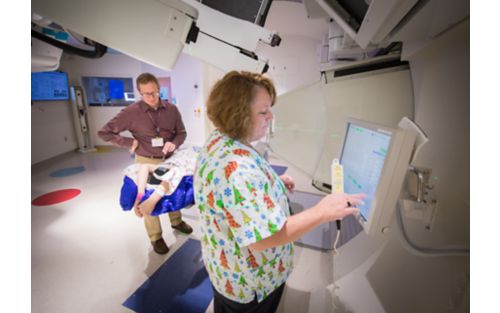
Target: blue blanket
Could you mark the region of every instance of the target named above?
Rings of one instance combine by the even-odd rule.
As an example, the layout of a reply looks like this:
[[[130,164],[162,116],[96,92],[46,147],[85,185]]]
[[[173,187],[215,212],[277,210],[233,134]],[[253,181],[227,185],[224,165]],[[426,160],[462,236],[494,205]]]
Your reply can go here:
[[[163,196],[157,204],[151,214],[151,215],[156,216],[166,213],[179,210],[190,205],[194,204],[193,183],[193,175],[188,176],[184,176],[176,189],[172,194]],[[137,195],[137,186],[133,180],[126,176],[124,176],[123,184],[121,188],[120,197],[120,205],[124,211],[128,211],[132,209]],[[147,199],[155,191],[152,189],[147,189],[141,200],[141,202]]]

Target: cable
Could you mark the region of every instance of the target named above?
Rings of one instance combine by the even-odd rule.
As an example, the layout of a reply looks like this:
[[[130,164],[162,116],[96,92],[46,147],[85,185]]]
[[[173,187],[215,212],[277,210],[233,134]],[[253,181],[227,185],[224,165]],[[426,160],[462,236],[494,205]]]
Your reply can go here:
[[[333,246],[334,254],[335,255],[339,254],[338,253],[337,248],[336,250],[337,244],[338,242],[340,237],[341,231],[341,220],[336,220],[337,232],[335,241]]]
[[[94,46],[93,45],[94,50],[87,50],[78,48],[62,42],[45,35],[36,31],[32,29],[31,32],[31,36],[43,41],[51,45],[63,50],[68,53],[75,54],[83,57],[90,58],[99,58],[103,56],[107,51],[107,47],[103,45],[96,42]]]
[[[336,248],[337,246],[337,244],[340,238],[341,230],[341,221],[339,218],[336,222],[337,232],[336,237],[333,248],[334,250],[334,255],[338,254],[338,252]],[[350,201],[347,201],[347,207],[352,207],[352,205]],[[333,185],[333,182],[332,183]]]
[[[68,29],[63,27],[63,30],[67,33],[71,35],[75,40],[82,44],[87,45],[87,43],[85,41],[85,37],[74,32]]]
[[[386,47],[382,48],[378,50],[374,56],[375,57],[389,54],[395,47],[401,50],[401,42],[392,42]]]
[[[239,50],[239,52],[253,59],[258,60],[258,58],[256,54],[254,52],[250,51],[247,50],[236,45],[230,43],[226,41],[207,33],[200,30],[199,32],[205,35],[223,43],[232,47],[238,50]]]
[[[400,232],[397,232],[401,235],[399,237],[402,244],[407,249],[414,254],[427,257],[432,256],[468,256],[470,253],[470,249],[463,247],[456,247],[452,246],[443,248],[437,248],[421,247],[413,243],[409,238],[405,230],[401,210],[400,201],[398,201],[396,205],[396,218],[398,226]]]

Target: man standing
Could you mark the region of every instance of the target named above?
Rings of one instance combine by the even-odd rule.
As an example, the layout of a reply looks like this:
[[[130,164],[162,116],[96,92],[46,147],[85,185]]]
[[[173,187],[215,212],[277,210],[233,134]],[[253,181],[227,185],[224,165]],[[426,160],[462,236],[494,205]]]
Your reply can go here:
[[[157,164],[170,157],[173,153],[184,141],[187,134],[179,111],[177,107],[160,99],[159,83],[156,77],[149,73],[143,73],[136,78],[136,85],[142,99],[128,106],[111,120],[98,132],[98,136],[104,140],[120,147],[129,148],[130,152],[135,153],[135,162],[143,164]],[[144,215],[136,205],[133,210],[137,216],[144,217],[145,226],[150,240],[156,253],[165,254],[170,250],[162,237],[162,230],[159,216]],[[170,221],[173,228],[187,234],[192,233],[192,228],[182,220],[181,211],[169,212]],[[122,137],[120,133],[127,130],[131,132],[134,138]]]

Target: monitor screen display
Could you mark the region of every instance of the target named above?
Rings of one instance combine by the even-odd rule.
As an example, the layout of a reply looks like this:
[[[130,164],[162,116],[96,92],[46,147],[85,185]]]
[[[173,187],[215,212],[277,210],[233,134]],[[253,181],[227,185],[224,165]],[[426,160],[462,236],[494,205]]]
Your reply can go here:
[[[371,122],[349,119],[347,125],[340,157],[340,162],[343,167],[344,192],[351,194],[358,193],[364,193],[366,197],[363,205],[358,206],[360,213],[360,221],[366,233],[370,235],[383,234],[389,227],[392,222],[393,214],[402,189],[404,179],[408,170],[408,166],[415,141],[416,133],[407,130],[379,125]]]
[[[68,100],[69,98],[68,78],[66,72],[31,72],[31,101],[47,101]]]
[[[86,95],[89,106],[126,106],[135,101],[133,85],[133,80],[129,77],[111,77],[83,76],[82,79],[83,86],[85,90]]]
[[[364,199],[365,205],[358,206],[362,218],[366,221],[370,216],[372,206],[385,162],[391,139],[391,133],[387,131],[379,129],[371,129],[348,122],[348,126],[343,149],[340,161],[343,167],[344,175],[344,192],[349,193],[363,193],[368,196]]]

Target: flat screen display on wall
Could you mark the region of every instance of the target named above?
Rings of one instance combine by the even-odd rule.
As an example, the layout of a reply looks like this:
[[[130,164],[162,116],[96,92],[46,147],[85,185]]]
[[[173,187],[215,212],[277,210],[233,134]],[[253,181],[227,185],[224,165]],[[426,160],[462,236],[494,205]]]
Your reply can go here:
[[[67,73],[63,72],[31,72],[31,101],[49,101],[68,100],[69,98],[68,78]]]
[[[133,81],[132,78],[124,77],[97,77],[83,76],[82,81],[89,106],[126,106],[135,101],[133,85]]]

